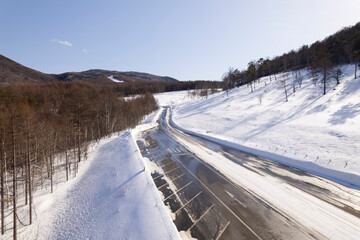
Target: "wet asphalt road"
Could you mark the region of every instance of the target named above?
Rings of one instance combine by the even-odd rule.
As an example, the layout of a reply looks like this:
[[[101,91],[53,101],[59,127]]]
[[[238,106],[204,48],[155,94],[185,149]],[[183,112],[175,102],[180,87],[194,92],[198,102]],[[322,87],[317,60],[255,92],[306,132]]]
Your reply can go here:
[[[174,222],[179,231],[186,231],[198,239],[325,239],[322,235],[311,229],[305,228],[301,223],[287,215],[265,201],[260,197],[248,190],[233,183],[218,171],[191,152],[176,140],[176,136],[188,139],[215,152],[220,153],[227,158],[258,174],[268,174],[324,201],[330,202],[329,198],[341,202],[344,197],[341,192],[332,193],[323,186],[335,184],[328,181],[296,169],[272,162],[198,137],[192,136],[170,127],[166,119],[166,108],[159,119],[159,127],[143,133],[142,138],[137,141],[143,156],[157,165],[158,170],[153,175],[154,182],[163,196],[164,203],[170,207],[175,216]],[[360,212],[343,203],[337,206],[359,218]],[[322,181],[320,186],[311,183]],[[306,181],[301,180],[305,175]]]

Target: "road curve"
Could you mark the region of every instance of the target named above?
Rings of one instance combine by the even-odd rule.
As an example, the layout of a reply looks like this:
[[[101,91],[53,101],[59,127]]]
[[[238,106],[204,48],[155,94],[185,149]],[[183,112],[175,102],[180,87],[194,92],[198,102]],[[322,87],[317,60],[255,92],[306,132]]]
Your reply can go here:
[[[360,239],[360,194],[359,190],[346,187],[296,169],[273,162],[182,132],[169,124],[169,109],[164,109],[159,120],[159,126],[144,133],[137,142],[144,157],[150,160],[156,170],[153,174],[154,181],[163,196],[164,203],[172,210],[174,222],[179,231],[183,231],[197,239],[343,239]]]

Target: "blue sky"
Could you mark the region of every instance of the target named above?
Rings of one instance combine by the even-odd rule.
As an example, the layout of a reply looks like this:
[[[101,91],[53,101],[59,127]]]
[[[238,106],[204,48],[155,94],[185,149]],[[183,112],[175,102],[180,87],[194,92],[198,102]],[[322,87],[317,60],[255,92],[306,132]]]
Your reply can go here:
[[[24,65],[46,73],[58,73],[70,71],[81,71],[95,68],[124,71],[138,71],[175,77],[180,80],[219,80],[228,67],[245,68],[250,60],[279,55],[292,49],[296,49],[305,44],[310,44],[338,31],[343,27],[353,25],[360,20],[360,0],[304,0],[300,1],[282,0],[256,0],[252,1],[232,0],[103,0],[99,1],[89,0],[0,0],[0,53]]]

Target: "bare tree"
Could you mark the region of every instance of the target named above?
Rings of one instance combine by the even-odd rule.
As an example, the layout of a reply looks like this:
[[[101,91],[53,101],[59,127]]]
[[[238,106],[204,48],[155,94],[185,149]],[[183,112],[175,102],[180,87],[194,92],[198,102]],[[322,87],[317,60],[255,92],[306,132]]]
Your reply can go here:
[[[332,65],[333,67],[328,50],[324,47],[321,47],[316,54],[316,61],[313,62],[312,69],[313,80],[315,84],[318,80],[320,78],[323,85],[323,95],[327,94],[326,93],[326,87],[331,75],[332,70],[333,72]]]
[[[340,68],[338,68],[333,70],[332,69],[330,77],[335,79],[338,86],[339,83],[340,85],[340,79],[343,74],[343,73]]]
[[[13,175],[12,173],[13,186],[12,191],[13,189],[13,239],[16,240],[17,238],[17,189],[17,182],[16,153],[16,140],[15,133],[16,135],[15,125],[16,125],[15,121],[16,116],[15,115],[14,108],[11,112],[11,130],[12,158],[12,168]]]
[[[5,130],[4,109],[1,103],[0,108],[0,184],[1,184],[0,188],[1,194],[0,192],[1,198],[1,234],[5,234],[5,188],[4,184],[5,180],[4,178],[5,168],[5,160],[6,162],[5,155]]]
[[[360,62],[360,50],[355,48],[355,41],[357,40],[352,39],[351,41],[347,41],[345,45],[344,46],[344,50],[346,53],[348,57],[348,60],[350,64],[353,63],[354,65],[354,79],[358,78],[357,77],[357,71],[358,65],[360,65],[359,60]],[[360,41],[359,39],[356,41]],[[359,44],[358,42],[357,44]]]
[[[248,67],[246,71],[246,74],[249,85],[250,83],[251,89],[251,91],[252,93],[255,88],[255,81],[257,78],[257,74],[256,63],[253,61],[252,61],[248,63]],[[253,83],[254,85],[254,86],[252,85]]]
[[[355,52],[354,50],[354,66],[355,70],[354,75],[355,75],[354,77],[356,80],[357,76],[357,69],[360,68],[360,50],[356,50]]]
[[[30,110],[28,106],[22,106],[22,112],[24,117],[25,123],[24,121],[25,127],[26,154],[25,167],[26,176],[25,185],[25,205],[29,204],[29,223],[31,226],[32,222],[32,191],[31,170],[31,145],[33,142],[33,140],[31,136],[31,129],[34,129],[34,126],[32,126],[31,127],[33,118],[31,108]]]
[[[303,80],[303,78],[301,74],[301,73],[300,69],[299,71],[297,71],[296,77],[296,81],[298,84],[300,88],[301,88]]]
[[[155,110],[157,106],[155,98],[149,93],[130,101],[121,100],[112,88],[100,88],[91,84],[77,83],[52,83],[47,85],[27,86],[0,87],[0,173],[1,233],[5,234],[5,210],[10,207],[12,220],[8,224],[12,224],[13,239],[17,239],[17,230],[18,224],[23,222],[18,213],[20,208],[28,210],[29,221],[32,225],[33,203],[33,193],[37,187],[49,182],[53,193],[55,171],[62,169],[66,171],[66,181],[72,173],[70,169],[74,168],[76,173],[79,160],[86,160],[87,141],[100,138],[107,135],[136,125],[142,120],[144,115],[148,114]],[[65,153],[65,163],[54,157]],[[19,204],[19,196],[24,193],[24,205]],[[104,105],[99,103],[106,103],[106,108],[104,113]],[[65,168],[58,168],[62,163]],[[70,156],[73,151],[75,157]],[[95,130],[99,127],[99,133]]]
[[[286,77],[281,79],[280,82],[280,87],[283,88],[285,96],[285,101],[288,102],[288,98],[287,87],[287,77],[288,79],[287,74],[286,72]]]
[[[223,80],[224,89],[226,92],[228,98],[228,94],[229,90],[233,88],[234,87],[233,78],[234,68],[230,67],[227,72],[223,74],[222,80]]]

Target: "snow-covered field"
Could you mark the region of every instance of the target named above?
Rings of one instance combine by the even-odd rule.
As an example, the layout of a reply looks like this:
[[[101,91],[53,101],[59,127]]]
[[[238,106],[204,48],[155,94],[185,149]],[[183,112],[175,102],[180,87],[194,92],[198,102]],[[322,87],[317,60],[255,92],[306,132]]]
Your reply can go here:
[[[360,186],[360,78],[354,79],[353,66],[342,66],[344,74],[339,85],[333,81],[328,85],[327,94],[323,96],[321,83],[314,85],[311,75],[305,70],[301,71],[303,79],[301,88],[296,82],[296,92],[293,92],[291,84],[295,79],[293,73],[277,74],[277,82],[272,76],[272,81],[267,77],[262,77],[256,85],[254,92],[250,92],[250,87],[244,86],[231,90],[228,95],[224,92],[215,94],[206,99],[204,98],[190,99],[187,91],[171,93],[163,93],[156,96],[160,106],[171,105],[173,109],[173,119],[175,123],[184,129],[197,133],[212,139],[275,161],[285,163],[348,185],[350,184]],[[286,79],[289,97],[289,101],[285,103],[285,95],[280,81]]]
[[[139,131],[154,126],[159,111],[149,116],[147,120],[131,132],[127,131],[102,140],[98,143],[91,144],[88,160],[81,162],[77,177],[66,182],[60,183],[56,186],[53,194],[48,193],[34,198],[34,209],[35,215],[33,224],[27,227],[20,227],[18,239],[155,239],[180,239],[179,234],[162,200],[147,168],[144,170],[144,162],[133,136]],[[1,239],[11,239],[12,231],[8,231]]]

